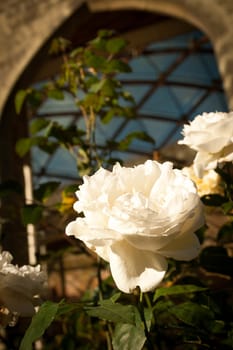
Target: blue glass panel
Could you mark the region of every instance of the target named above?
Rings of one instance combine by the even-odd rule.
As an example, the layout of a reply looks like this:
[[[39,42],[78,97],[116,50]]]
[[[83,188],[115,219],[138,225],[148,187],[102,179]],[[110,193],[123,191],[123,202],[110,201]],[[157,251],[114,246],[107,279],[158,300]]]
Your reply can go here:
[[[33,170],[36,172],[40,172],[42,168],[44,168],[50,156],[48,154],[41,150],[37,147],[33,147],[31,150],[31,154],[32,164]]]
[[[226,99],[220,85],[221,80],[214,55],[210,52],[197,52],[188,56],[184,60],[165,80],[161,73],[165,73],[183,53],[179,50],[188,48],[193,41],[203,37],[201,31],[193,31],[168,40],[154,43],[148,46],[148,50],[154,50],[158,52],[133,58],[130,63],[133,72],[129,74],[120,74],[117,78],[121,80],[124,85],[125,90],[130,92],[134,97],[138,110],[137,114],[138,118],[125,123],[122,117],[116,116],[107,124],[103,124],[97,117],[96,124],[96,139],[97,145],[104,146],[107,139],[119,141],[133,131],[144,131],[157,141],[154,145],[138,140],[133,141],[128,151],[122,152],[113,152],[112,156],[123,160],[127,164],[135,163],[148,157],[152,157],[154,148],[158,149],[162,146],[173,143],[180,139],[182,126],[177,123],[184,114],[188,115],[191,110],[190,121],[198,114],[217,110],[224,111],[228,110]],[[35,178],[39,181],[64,177],[64,182],[69,178],[77,179],[77,172],[75,160],[68,151],[61,148],[51,157],[37,149],[33,149],[32,154],[33,170],[39,173],[44,167],[50,177]],[[64,100],[47,100],[40,109],[38,115],[50,114],[52,120],[56,120],[65,127],[76,121],[78,128],[85,130],[85,123],[83,117],[77,117],[78,109],[72,96],[66,92]],[[218,87],[219,91],[208,92],[208,87],[212,87],[213,81]],[[201,47],[211,49],[211,43],[206,41]],[[83,97],[83,93],[78,91],[77,96]],[[160,52],[166,49],[171,49],[171,52]],[[125,106],[128,102],[121,101]]]
[[[176,125],[176,123],[170,122],[165,122],[157,120],[154,120],[154,121],[150,119],[151,120],[143,120],[142,122],[145,127],[146,132],[155,140],[155,149],[160,148],[163,143],[166,136],[173,130]],[[150,149],[152,149],[152,146],[150,146]]]
[[[135,84],[133,85],[125,84],[125,90],[131,93],[134,98],[136,103],[140,102],[141,100],[151,88],[152,85],[148,84],[147,85],[143,84]]]
[[[203,64],[205,67],[205,68],[212,79],[213,80],[219,80],[220,78],[219,74],[216,60],[212,53],[208,53],[210,54],[203,54],[199,56],[200,60]]]
[[[205,112],[228,111],[225,95],[223,94],[213,92],[201,103],[192,115],[190,119],[193,119],[196,115],[201,114]]]
[[[177,100],[182,111],[182,114],[187,113],[191,107],[197,103],[201,97],[205,94],[205,90],[203,89],[199,89],[190,87],[174,86],[170,86],[170,91]]]
[[[143,56],[138,56],[140,57],[134,58],[130,61],[130,65],[132,69],[132,73],[128,74],[119,74],[118,76],[119,80],[150,80],[152,81],[159,77],[159,70],[155,67],[148,63],[148,62],[147,58]]]
[[[40,108],[37,113],[38,113],[38,115],[46,113],[53,113],[60,112],[58,113],[65,112],[70,112],[77,111],[77,108],[75,104],[74,99],[72,95],[68,93],[65,93],[64,95],[64,99],[62,100],[47,99]]]
[[[57,173],[64,176],[71,177],[77,177],[77,172],[76,163],[74,157],[66,150],[62,148],[59,148],[52,157],[47,167],[47,173],[53,175]]]
[[[171,53],[163,54],[159,53],[157,54],[153,54],[149,56],[146,56],[147,60],[148,60],[148,64],[150,64],[158,69],[160,73],[163,72],[165,72],[177,59],[180,55],[181,54],[175,53]]]
[[[184,60],[182,64],[178,66],[170,76],[169,75],[168,81],[174,81],[183,82],[196,83],[196,84],[200,83],[211,84],[212,82],[212,76],[211,78],[205,66],[202,62],[199,57],[200,56],[196,54],[190,56],[185,60]]]
[[[180,107],[176,100],[173,96],[168,86],[163,86],[156,89],[153,94],[145,103],[140,109],[140,113],[150,115],[160,115],[176,119],[179,118],[181,112]]]

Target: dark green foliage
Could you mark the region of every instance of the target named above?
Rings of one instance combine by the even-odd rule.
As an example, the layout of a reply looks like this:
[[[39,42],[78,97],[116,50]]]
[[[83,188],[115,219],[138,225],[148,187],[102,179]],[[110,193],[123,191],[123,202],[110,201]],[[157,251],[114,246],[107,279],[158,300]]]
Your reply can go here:
[[[219,273],[226,275],[233,276],[233,258],[228,256],[227,250],[223,247],[215,247],[211,246],[204,249],[202,251],[200,255],[200,265],[209,271]]]

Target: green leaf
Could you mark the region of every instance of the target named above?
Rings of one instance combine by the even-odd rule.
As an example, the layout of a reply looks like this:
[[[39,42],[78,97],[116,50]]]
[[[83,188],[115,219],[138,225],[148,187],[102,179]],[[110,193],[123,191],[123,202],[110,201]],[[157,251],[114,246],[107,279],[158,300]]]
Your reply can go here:
[[[120,38],[112,38],[107,41],[106,49],[109,53],[114,54],[116,54],[123,50],[126,47],[127,43],[124,39]]]
[[[97,50],[106,51],[106,44],[107,42],[105,38],[97,37],[92,40],[88,42],[89,46],[90,47]]]
[[[101,116],[101,119],[102,123],[106,124],[110,122],[113,117],[118,117],[131,118],[135,116],[135,112],[133,108],[127,107],[123,107],[119,105],[116,105],[108,110],[108,111]]]
[[[29,138],[20,138],[16,144],[16,151],[20,157],[22,157],[27,154],[30,150],[33,144],[34,144],[33,139]]]
[[[196,236],[197,236],[200,243],[202,244],[204,242],[206,234],[207,226],[208,225],[205,225],[196,231],[195,232]]]
[[[58,122],[51,120],[50,120],[44,132],[44,134],[46,137],[50,137],[51,136],[55,137],[59,139],[60,135],[62,135],[64,130],[63,126],[58,123]]]
[[[135,319],[136,312],[138,312],[136,308],[132,305],[123,305],[119,303],[114,303],[111,299],[109,300],[105,300],[101,301],[99,306],[86,308],[86,313],[87,311],[88,315],[113,322],[120,323],[126,323],[130,324],[135,325],[136,320]]]
[[[18,156],[22,157],[28,153],[33,146],[37,146],[38,147],[45,152],[51,154],[58,148],[59,144],[58,142],[50,141],[49,141],[47,137],[41,136],[36,136],[38,137],[24,138],[19,139],[17,143],[16,144],[16,152],[20,155]]]
[[[121,292],[117,292],[119,293],[115,293],[111,298],[111,301],[114,303],[120,298],[121,294]]]
[[[87,50],[86,49],[84,56],[84,61],[85,65],[89,68],[93,68],[97,70],[101,70],[106,64],[107,60],[103,57],[95,54]]]
[[[32,350],[33,342],[40,338],[44,333],[45,331],[50,325],[54,319],[57,313],[59,306],[59,304],[48,301],[47,301],[40,307],[38,312],[33,316],[31,323],[24,336],[20,345],[20,346],[19,350]]]
[[[101,116],[101,119],[102,123],[106,124],[110,122],[113,117],[122,116],[124,116],[124,108],[120,106],[115,106],[113,107],[108,109],[108,111]]]
[[[101,68],[103,68],[103,72],[108,73],[128,73],[132,71],[131,67],[126,63],[122,61],[115,59],[114,59],[110,61],[106,61],[105,64],[103,64]]]
[[[63,100],[64,98],[64,94],[62,90],[57,89],[53,88],[55,89],[48,90],[47,94],[49,98],[55,99],[58,100]]]
[[[45,128],[50,124],[50,120],[47,120],[43,118],[37,118],[33,120],[30,124],[30,130],[31,134],[34,134],[40,131]]]
[[[104,96],[107,97],[115,97],[116,95],[116,85],[114,80],[112,79],[103,79],[98,82],[94,84],[90,87],[90,92],[95,93],[99,93]]]
[[[71,59],[75,58],[81,54],[83,53],[84,49],[83,47],[78,47],[76,48],[70,52],[69,56]]]
[[[22,221],[24,225],[31,224],[35,224],[41,219],[43,210],[43,207],[35,204],[31,204],[29,205],[25,205],[22,209],[21,211]]]
[[[105,83],[105,82],[104,78],[103,80],[101,80],[92,84],[90,87],[90,92],[96,94],[94,93],[98,93],[102,88]]]
[[[28,90],[20,90],[16,93],[15,100],[15,106],[16,112],[18,115],[21,111],[23,104],[25,100],[25,99],[30,92],[32,90],[26,89]]]
[[[233,208],[233,201],[229,201],[227,202],[222,204],[222,207],[224,214],[227,214],[231,212]]]
[[[113,30],[105,29],[100,29],[97,34],[97,37],[102,38],[108,38],[112,36],[113,36],[114,32]]]
[[[56,191],[60,184],[60,182],[55,181],[52,181],[41,184],[34,192],[34,195],[36,199],[42,202],[46,201],[51,195],[54,191]]]
[[[79,104],[83,106],[88,110],[89,110],[91,106],[95,111],[99,111],[104,104],[104,97],[93,93],[87,93],[84,98]]]
[[[110,108],[112,109],[108,110],[108,112],[101,117],[101,122],[104,124],[106,124],[110,122],[115,115],[116,117],[115,108]]]
[[[156,289],[153,299],[153,303],[161,297],[173,295],[177,295],[190,293],[194,293],[204,291],[208,288],[206,288],[194,285],[175,285],[170,287],[164,288],[164,287]]]
[[[125,324],[119,323],[118,325],[117,323],[113,336],[113,342],[112,340],[113,348],[115,350],[141,350],[146,340],[145,334],[143,328],[139,328],[131,324]]]
[[[122,90],[121,95],[124,99],[124,100],[129,101],[133,103],[135,103],[135,100],[131,93],[127,91],[123,91]]]
[[[45,97],[45,93],[42,86],[41,90],[37,90],[35,89],[31,90],[29,94],[28,93],[28,98],[27,100],[29,104],[32,109],[36,109],[39,108],[39,107],[43,101]]]
[[[62,52],[64,52],[71,46],[71,42],[68,40],[62,37],[58,37],[58,38],[53,39],[50,45],[49,52],[50,55],[54,54],[56,55]]]
[[[72,312],[75,311],[81,311],[83,308],[83,303],[78,303],[74,302],[70,303],[64,302],[64,300],[63,300],[59,303],[59,307],[57,311],[56,317],[59,317]]]
[[[38,143],[38,147],[43,151],[49,154],[53,154],[59,146],[59,143],[57,142],[49,142],[47,138],[46,137],[40,140],[42,141]]]
[[[168,319],[168,311],[173,307],[174,303],[171,299],[161,299],[163,300],[158,300],[153,307],[153,310],[157,319],[160,316],[165,314],[165,318]]]
[[[127,149],[132,142],[132,141],[136,139],[153,144],[155,143],[154,139],[151,138],[147,133],[139,131],[135,131],[130,133],[129,133],[123,140],[119,142],[118,147],[118,149],[122,151]]]
[[[199,305],[195,303],[188,301],[181,304],[177,305],[176,305],[169,310],[173,315],[181,321],[188,325],[201,329],[203,328],[209,330],[213,329],[212,328],[213,322],[215,321],[213,312],[211,309],[204,305]]]

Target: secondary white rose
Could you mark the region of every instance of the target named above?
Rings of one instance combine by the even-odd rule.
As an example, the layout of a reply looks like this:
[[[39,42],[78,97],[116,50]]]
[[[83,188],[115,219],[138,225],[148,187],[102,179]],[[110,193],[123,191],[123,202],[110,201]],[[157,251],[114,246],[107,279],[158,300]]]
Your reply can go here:
[[[66,235],[73,235],[82,241],[104,259],[109,262],[112,275],[118,288],[124,292],[129,293],[138,286],[143,292],[152,290],[161,282],[167,269],[167,256],[179,260],[191,260],[199,254],[200,244],[194,232],[203,225],[203,212],[201,203],[194,184],[179,170],[175,170],[170,162],[160,163],[148,160],[143,164],[130,168],[122,167],[118,164],[115,165],[112,172],[101,168],[92,176],[84,176],[84,182],[76,193],[78,200],[74,205],[75,211],[84,213],[84,217],[79,217],[74,221],[68,224],[66,231]]]
[[[177,142],[180,144],[184,144],[197,151],[194,161],[194,169],[196,176],[201,177],[203,176],[205,170],[215,169],[219,163],[233,161],[233,112],[227,113],[218,112],[214,113],[203,113],[202,115],[198,115],[190,124],[185,125],[182,132],[184,139]]]
[[[9,252],[4,251],[0,255],[0,306],[5,307],[12,313],[16,313],[22,316],[28,317],[33,315],[35,312],[34,307],[40,303],[38,296],[42,292],[44,285],[46,275],[40,270],[40,266],[33,267],[28,265],[25,265],[21,267],[11,264],[13,257]]]
[[[190,178],[195,183],[197,187],[197,191],[200,197],[206,195],[211,194],[220,194],[220,196],[224,192],[220,182],[221,178],[217,172],[213,170],[214,169],[204,171],[203,176],[202,178],[197,177],[195,174],[193,166],[189,166],[191,167],[184,167],[182,170],[183,174],[184,174]]]

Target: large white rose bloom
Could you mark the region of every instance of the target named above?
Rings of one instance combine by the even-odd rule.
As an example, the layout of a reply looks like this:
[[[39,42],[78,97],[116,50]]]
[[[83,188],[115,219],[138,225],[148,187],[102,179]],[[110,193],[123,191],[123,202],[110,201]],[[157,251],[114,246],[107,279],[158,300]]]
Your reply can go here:
[[[28,265],[25,265],[21,267],[12,264],[11,262],[13,258],[9,252],[5,251],[0,254],[0,307],[6,308],[12,313],[16,313],[22,316],[27,317],[32,316],[35,312],[34,307],[40,303],[39,295],[43,290],[44,285],[46,278],[45,273],[41,271],[40,266],[33,267]]]
[[[173,169],[172,163],[168,162],[161,164],[155,161],[148,160],[143,164],[130,168],[122,167],[118,164],[115,165],[112,172],[101,168],[92,176],[84,176],[84,182],[76,193],[78,200],[74,205],[74,209],[79,213],[83,212],[85,217],[79,217],[74,221],[68,224],[66,231],[66,235],[72,235],[81,240],[90,248],[94,250],[97,254],[110,263],[111,272],[117,286],[123,292],[129,293],[139,286],[142,292],[153,290],[162,280],[167,269],[167,256],[179,260],[188,261],[198,256],[200,245],[194,232],[204,224],[202,205],[193,182],[179,170]]]
[[[200,178],[204,175],[204,170],[216,169],[218,163],[229,162],[233,161],[233,112],[228,113],[218,112],[215,113],[204,113],[198,116],[189,124],[185,124],[182,132],[184,139],[177,142],[180,144],[184,144],[197,151],[194,161],[194,170],[196,175]]]

